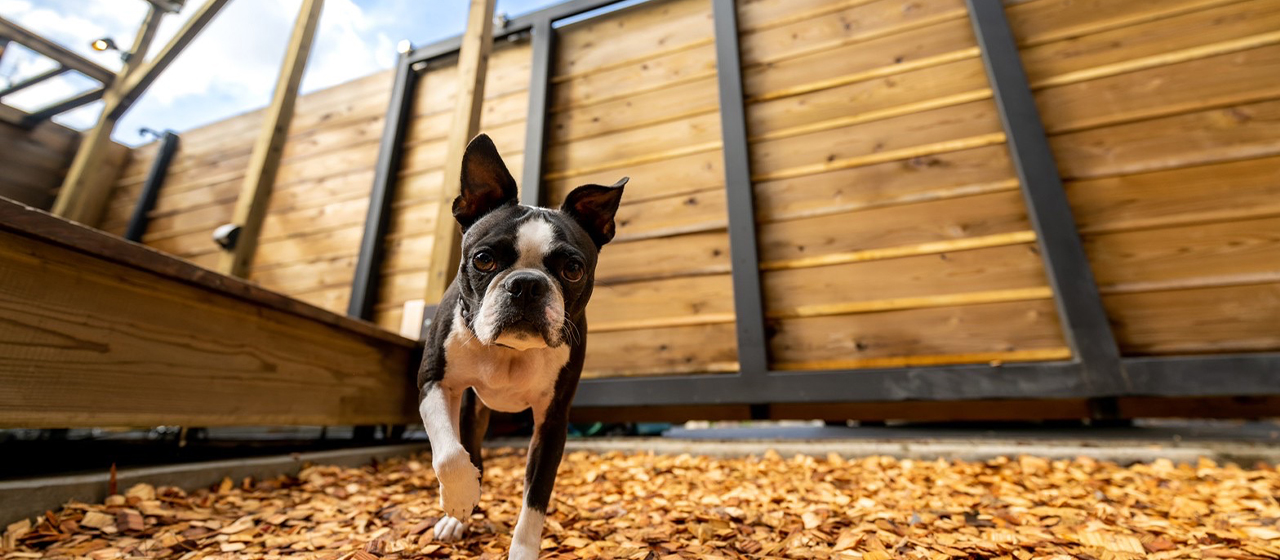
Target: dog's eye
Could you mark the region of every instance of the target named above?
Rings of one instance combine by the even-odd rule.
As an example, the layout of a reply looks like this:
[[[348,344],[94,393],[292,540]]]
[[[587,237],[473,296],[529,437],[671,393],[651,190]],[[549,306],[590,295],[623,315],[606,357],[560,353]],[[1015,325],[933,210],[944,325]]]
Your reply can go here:
[[[566,262],[560,273],[565,280],[571,282],[576,282],[582,279],[584,274],[584,269],[583,264],[575,260],[571,260]]]
[[[493,272],[497,267],[497,261],[487,252],[482,251],[475,254],[472,258],[472,263],[475,269],[482,272]]]

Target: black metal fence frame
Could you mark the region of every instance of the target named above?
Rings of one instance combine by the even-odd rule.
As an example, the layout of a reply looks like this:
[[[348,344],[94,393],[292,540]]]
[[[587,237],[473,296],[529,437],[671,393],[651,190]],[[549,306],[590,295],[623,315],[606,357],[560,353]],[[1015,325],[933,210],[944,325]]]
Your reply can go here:
[[[1072,359],[1064,361],[844,370],[776,371],[769,367],[742,81],[735,0],[711,0],[713,8],[737,338],[740,372],[582,380],[574,404],[581,406],[628,406],[1015,399],[1102,399],[1126,396],[1239,396],[1280,394],[1280,353],[1122,358],[1105,312],[1001,0],[968,0],[969,12],[1044,263]],[[416,78],[423,63],[455,54],[461,44],[459,36],[408,52],[399,59],[348,315],[369,320],[377,297],[377,277],[403,135]],[[540,204],[543,153],[545,148],[548,88],[555,48],[554,22],[605,7],[621,0],[573,0],[513,20],[495,31],[495,40],[531,34],[533,56],[521,201],[525,204]]]
[[[163,187],[172,160],[179,146],[180,138],[176,133],[167,130],[161,134],[157,157],[152,163],[124,235],[125,239],[136,242],[141,242],[149,224],[151,212],[156,204],[160,191]]]

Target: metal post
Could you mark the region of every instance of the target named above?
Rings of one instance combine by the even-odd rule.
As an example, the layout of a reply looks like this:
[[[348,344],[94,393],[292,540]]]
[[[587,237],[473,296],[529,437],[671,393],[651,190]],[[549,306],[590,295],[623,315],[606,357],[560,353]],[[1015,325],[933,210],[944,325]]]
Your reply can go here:
[[[546,133],[551,66],[555,48],[555,33],[549,18],[536,20],[533,25],[531,79],[529,89],[529,106],[527,119],[523,176],[521,184],[521,203],[530,206],[537,206],[541,204],[541,185]]]
[[[384,247],[384,239],[392,212],[391,204],[394,198],[404,137],[411,114],[417,75],[410,60],[410,52],[403,52],[399,57],[382,135],[365,226],[355,271],[347,315],[353,317],[367,320],[372,319],[377,299]]]
[[[163,185],[172,159],[179,145],[179,136],[171,131],[165,131],[161,137],[159,151],[151,167],[125,233],[124,238],[131,241],[140,242],[147,229],[149,221],[149,214],[154,207],[160,191]]]
[[[769,370],[765,331],[765,324],[759,268],[754,202],[742,82],[736,7],[734,0],[712,0],[714,26],[728,214],[728,222],[737,331],[737,347],[740,371],[746,376],[766,374]]]
[[[1100,298],[1030,86],[1001,0],[967,0],[971,19],[1020,182],[1030,219],[1036,233],[1064,332],[1092,396],[1115,396],[1125,393],[1130,385],[1122,366],[1117,345]]]

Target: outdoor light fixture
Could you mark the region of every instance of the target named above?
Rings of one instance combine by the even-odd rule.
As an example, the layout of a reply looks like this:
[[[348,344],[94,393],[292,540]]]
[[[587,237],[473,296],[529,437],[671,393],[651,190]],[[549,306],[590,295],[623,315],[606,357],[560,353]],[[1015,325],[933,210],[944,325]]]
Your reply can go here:
[[[107,37],[95,40],[91,44],[92,49],[99,52],[112,51],[116,51],[120,53],[120,59],[127,62],[132,53],[122,51],[114,41],[112,38]]]
[[[237,243],[239,234],[241,233],[242,227],[235,224],[224,224],[215,229],[213,233],[213,241],[223,249],[229,251],[234,249]]]
[[[398,42],[397,47],[397,52],[401,54],[408,53],[412,48],[412,44],[409,40],[405,39]]]
[[[112,38],[101,38],[91,43],[91,47],[96,51],[102,52],[110,50],[115,51],[120,50]]]

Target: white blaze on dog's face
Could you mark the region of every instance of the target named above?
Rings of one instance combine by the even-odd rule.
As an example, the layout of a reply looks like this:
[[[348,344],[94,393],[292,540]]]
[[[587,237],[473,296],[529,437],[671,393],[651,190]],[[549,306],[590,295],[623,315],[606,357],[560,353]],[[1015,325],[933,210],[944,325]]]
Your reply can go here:
[[[515,231],[513,263],[489,279],[480,306],[471,326],[478,339],[486,345],[494,344],[519,350],[559,346],[564,343],[565,300],[564,287],[555,276],[565,276],[567,272],[552,270],[558,259],[552,258],[559,242],[552,222],[537,209],[526,209],[525,215],[517,220]],[[472,266],[483,275],[487,268],[498,268],[501,254],[510,249],[485,247],[471,251]],[[581,271],[583,267],[580,255],[567,255],[573,270]],[[582,281],[579,271],[576,281]]]
[[[478,137],[468,149],[463,162],[462,193],[454,203],[454,215],[463,227],[462,256],[457,279],[459,294],[459,315],[481,343],[521,350],[560,346],[582,335],[574,330],[574,319],[582,314],[593,290],[593,274],[600,248],[614,236],[614,218],[626,179],[611,187],[588,185],[573,190],[559,210],[518,205],[514,182],[487,137]]]

